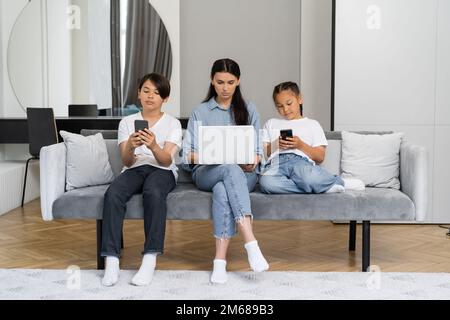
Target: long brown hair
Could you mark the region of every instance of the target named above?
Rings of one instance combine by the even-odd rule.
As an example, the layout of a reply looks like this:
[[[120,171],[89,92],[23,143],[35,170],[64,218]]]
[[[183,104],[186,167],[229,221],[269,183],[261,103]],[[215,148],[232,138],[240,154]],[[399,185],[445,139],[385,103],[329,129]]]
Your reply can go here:
[[[234,119],[235,125],[249,125],[249,114],[246,103],[241,93],[240,86],[237,86],[232,98],[232,108]],[[241,74],[239,65],[231,59],[222,59],[215,61],[212,67],[211,74],[211,79],[213,79],[216,73],[222,72],[226,72],[231,74],[240,79]],[[206,102],[213,98],[217,97],[217,93],[214,87],[211,82],[208,92],[207,96],[203,102]]]

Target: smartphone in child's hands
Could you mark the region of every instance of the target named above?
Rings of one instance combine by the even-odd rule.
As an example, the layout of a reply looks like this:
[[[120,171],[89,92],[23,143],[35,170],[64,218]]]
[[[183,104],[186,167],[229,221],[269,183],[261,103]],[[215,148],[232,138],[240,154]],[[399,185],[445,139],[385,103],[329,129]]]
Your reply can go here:
[[[146,129],[148,129],[148,121],[144,120],[135,120],[134,124],[135,126],[135,132],[137,132],[141,130],[144,131]]]
[[[287,138],[293,138],[293,134],[292,129],[286,129],[284,130],[280,130],[280,135],[282,140],[287,140]]]

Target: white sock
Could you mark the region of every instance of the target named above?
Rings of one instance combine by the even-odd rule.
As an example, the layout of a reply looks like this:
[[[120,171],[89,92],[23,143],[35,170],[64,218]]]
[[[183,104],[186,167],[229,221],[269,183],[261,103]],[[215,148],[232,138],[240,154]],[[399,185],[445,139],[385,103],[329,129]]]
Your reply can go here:
[[[253,271],[257,272],[261,272],[265,271],[269,269],[269,266],[260,249],[256,240],[255,240],[245,244],[245,248],[247,251],[249,263]]]
[[[120,269],[119,258],[112,256],[107,256],[106,259],[105,263],[106,263],[104,276],[102,280],[102,284],[105,286],[112,286],[116,284],[118,280],[119,274]]]
[[[213,271],[211,275],[210,281],[213,283],[217,283],[222,284],[227,282],[226,263],[226,261],[221,259],[215,259],[213,263],[214,263]]]
[[[143,257],[142,263],[140,269],[132,279],[131,282],[134,285],[139,286],[143,286],[148,285],[151,281],[152,280],[156,264],[156,260],[157,254],[150,253],[152,254],[145,254]]]
[[[365,185],[363,181],[359,179],[355,178],[342,178],[344,182],[346,191],[347,190],[357,190],[361,191],[365,190]]]
[[[326,191],[325,193],[338,193],[345,192],[345,189],[347,189],[343,186],[338,184],[334,184],[331,188]]]

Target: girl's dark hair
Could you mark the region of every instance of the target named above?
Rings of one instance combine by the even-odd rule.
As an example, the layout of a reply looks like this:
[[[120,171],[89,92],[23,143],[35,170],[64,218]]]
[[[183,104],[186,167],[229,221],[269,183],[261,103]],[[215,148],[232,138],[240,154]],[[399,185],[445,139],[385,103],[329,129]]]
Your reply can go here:
[[[241,93],[240,86],[237,86],[233,95],[232,100],[232,108],[234,119],[236,125],[249,125],[249,113],[245,102]],[[235,76],[239,79],[241,74],[239,65],[231,59],[221,59],[214,62],[211,71],[211,79],[213,79],[216,73],[222,72],[226,72],[231,74]],[[206,102],[213,98],[217,97],[217,93],[213,85],[211,83],[209,89],[207,96],[203,102]]]
[[[278,84],[280,85],[275,86],[273,93],[273,100],[275,101],[277,95],[283,91],[288,91],[288,90],[292,91],[295,95],[300,96],[301,94],[301,92],[298,85],[294,82],[288,81],[289,82],[285,82]],[[300,108],[300,113],[302,117],[303,115],[303,106],[301,103]]]
[[[142,77],[139,82],[139,91],[142,90],[143,84],[147,81],[151,81],[158,91],[161,98],[164,99],[168,98],[170,94],[171,88],[169,80],[164,76],[156,73],[150,73],[152,74],[147,74]]]

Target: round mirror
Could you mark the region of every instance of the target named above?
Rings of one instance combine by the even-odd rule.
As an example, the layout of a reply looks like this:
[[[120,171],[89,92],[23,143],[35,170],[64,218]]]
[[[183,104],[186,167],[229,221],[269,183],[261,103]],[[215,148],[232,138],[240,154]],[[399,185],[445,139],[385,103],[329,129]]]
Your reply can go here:
[[[138,79],[146,73],[159,72],[170,79],[172,71],[172,50],[167,30],[159,15],[148,0],[98,0],[94,1],[82,0],[30,0],[19,15],[10,34],[7,56],[7,65],[10,82],[19,103],[24,110],[31,106],[53,107],[56,116],[67,116],[69,104],[96,104],[99,109],[113,109],[112,114],[121,115],[124,106],[137,104]]]
[[[11,85],[15,95],[21,107],[25,110],[25,106],[45,106],[44,100],[42,52],[41,25],[40,14],[35,14],[40,11],[40,4],[36,1],[31,1],[25,5],[15,23],[11,32],[8,44],[7,57],[7,70]]]

